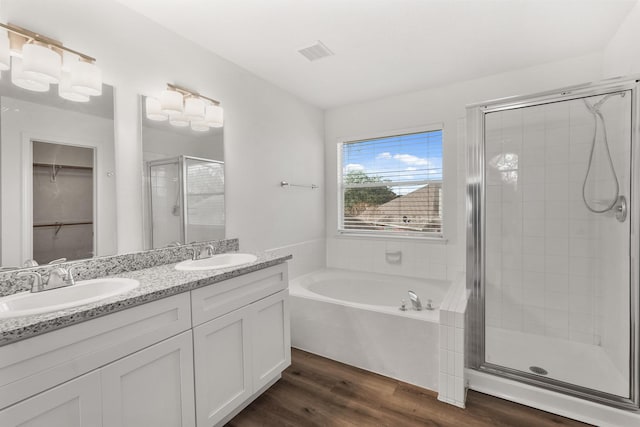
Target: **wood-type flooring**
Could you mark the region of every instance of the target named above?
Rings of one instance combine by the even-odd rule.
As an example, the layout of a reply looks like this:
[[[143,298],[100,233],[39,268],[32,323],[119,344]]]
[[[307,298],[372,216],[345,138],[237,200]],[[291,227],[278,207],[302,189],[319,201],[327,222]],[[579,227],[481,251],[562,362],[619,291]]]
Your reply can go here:
[[[284,371],[281,379],[228,423],[227,427],[251,427],[256,426],[277,427],[334,426],[377,426],[490,427],[507,426],[511,427],[580,426],[587,425],[576,421],[473,391],[468,392],[466,409],[461,409],[437,400],[437,393],[293,348],[292,353],[292,365]]]

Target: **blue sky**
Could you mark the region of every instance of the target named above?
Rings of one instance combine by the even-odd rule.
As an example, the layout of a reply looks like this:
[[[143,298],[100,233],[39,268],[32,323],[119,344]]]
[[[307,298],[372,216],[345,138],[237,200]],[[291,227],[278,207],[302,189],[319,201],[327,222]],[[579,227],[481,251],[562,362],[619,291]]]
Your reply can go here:
[[[442,176],[442,130],[433,131],[368,140],[354,143],[348,143],[343,145],[343,174],[353,171],[359,170],[373,176],[379,176],[383,179],[397,181],[432,180],[440,180]]]

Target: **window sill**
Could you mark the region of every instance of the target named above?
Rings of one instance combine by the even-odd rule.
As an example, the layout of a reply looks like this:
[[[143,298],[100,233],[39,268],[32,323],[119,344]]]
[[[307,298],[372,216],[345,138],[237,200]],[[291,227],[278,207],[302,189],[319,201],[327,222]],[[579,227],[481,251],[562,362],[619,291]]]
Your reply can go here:
[[[335,237],[338,238],[373,239],[380,240],[388,240],[411,241],[418,241],[426,243],[445,244],[449,241],[442,235],[435,235],[423,236],[412,234],[381,233],[375,232],[365,233],[367,232],[355,232],[343,230],[337,230]]]

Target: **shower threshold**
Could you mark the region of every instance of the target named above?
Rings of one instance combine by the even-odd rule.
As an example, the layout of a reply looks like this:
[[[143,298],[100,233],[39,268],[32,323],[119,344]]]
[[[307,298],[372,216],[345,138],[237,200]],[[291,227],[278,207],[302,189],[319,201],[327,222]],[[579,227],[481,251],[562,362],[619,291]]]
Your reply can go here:
[[[628,397],[629,390],[628,377],[624,375],[617,369],[609,356],[601,346],[571,341],[554,337],[550,337],[494,327],[486,327],[485,343],[486,362],[524,372],[531,373],[530,366],[540,367],[549,372],[545,375],[539,375],[543,378],[553,379],[595,390],[623,397]]]

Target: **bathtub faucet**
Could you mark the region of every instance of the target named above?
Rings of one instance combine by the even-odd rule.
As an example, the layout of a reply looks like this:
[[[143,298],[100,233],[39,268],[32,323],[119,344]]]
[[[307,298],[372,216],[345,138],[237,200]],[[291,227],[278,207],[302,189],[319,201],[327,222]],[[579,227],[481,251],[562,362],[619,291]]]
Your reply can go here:
[[[421,301],[417,294],[411,290],[408,291],[408,292],[410,300],[412,304],[414,310],[420,311],[423,309]]]

